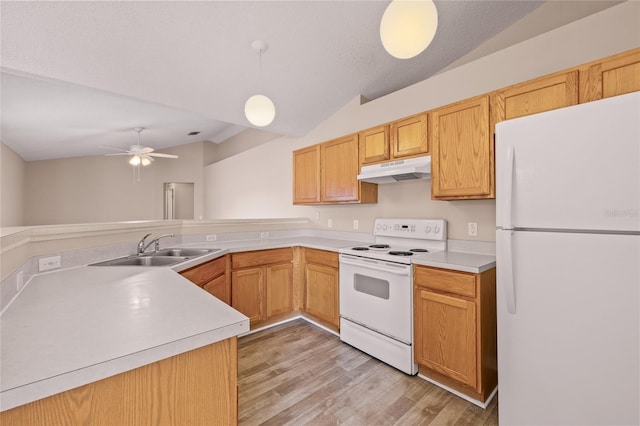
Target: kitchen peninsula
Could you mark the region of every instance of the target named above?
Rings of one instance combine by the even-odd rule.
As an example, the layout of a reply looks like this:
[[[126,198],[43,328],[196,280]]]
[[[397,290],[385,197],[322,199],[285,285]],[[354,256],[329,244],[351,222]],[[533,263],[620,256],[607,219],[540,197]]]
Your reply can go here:
[[[3,235],[3,266],[14,262],[21,269],[35,259],[23,253],[43,257],[61,253],[63,269],[34,276],[2,313],[2,388],[1,399],[3,424],[13,412],[36,413],[43,407],[49,417],[37,414],[40,421],[55,422],[54,416],[94,416],[102,414],[128,422],[188,422],[189,416],[204,416],[227,411],[224,418],[235,424],[236,379],[237,371],[236,336],[249,330],[248,318],[208,294],[176,273],[195,265],[190,261],[172,268],[84,266],[88,263],[133,253],[137,237],[149,232],[160,234],[169,231],[179,235],[170,245],[217,247],[222,249],[199,259],[203,262],[233,252],[297,246],[332,251],[371,239],[369,234],[330,232],[311,229],[308,221],[299,219],[278,220],[197,222],[168,221],[31,228]],[[113,246],[125,251],[117,253],[88,242],[98,234],[105,240],[122,240]],[[468,259],[491,265],[493,256],[468,254]],[[15,286],[14,276],[3,273],[3,286]],[[206,243],[205,237],[215,232],[219,241]],[[122,408],[121,414],[111,411],[114,405]],[[95,406],[97,400],[113,406]],[[214,389],[219,389],[223,396],[217,397]],[[49,400],[55,408],[45,408]],[[209,412],[193,412],[195,407]],[[267,231],[271,238],[260,238]],[[437,267],[445,261],[439,257]],[[123,410],[137,413],[134,417]]]

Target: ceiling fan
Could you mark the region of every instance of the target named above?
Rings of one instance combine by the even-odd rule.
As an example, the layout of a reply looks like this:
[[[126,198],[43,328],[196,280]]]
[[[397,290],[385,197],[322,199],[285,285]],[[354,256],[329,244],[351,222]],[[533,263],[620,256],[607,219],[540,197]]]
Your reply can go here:
[[[130,146],[129,150],[125,150],[114,148],[104,147],[112,150],[123,151],[118,153],[106,154],[106,156],[129,155],[131,156],[129,163],[134,166],[146,166],[150,164],[154,161],[153,157],[177,159],[178,155],[158,153],[154,152],[154,149],[150,147],[141,145],[140,140],[140,135],[144,128],[138,127],[134,129],[138,134],[138,144]]]

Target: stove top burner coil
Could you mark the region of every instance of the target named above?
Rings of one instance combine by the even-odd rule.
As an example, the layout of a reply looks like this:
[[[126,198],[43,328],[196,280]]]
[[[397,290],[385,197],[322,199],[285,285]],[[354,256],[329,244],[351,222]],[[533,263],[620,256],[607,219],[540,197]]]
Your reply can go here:
[[[421,253],[428,252],[428,250],[427,249],[417,248],[415,249],[411,249],[408,251],[416,253]]]
[[[353,248],[352,249],[352,250],[359,251],[367,251],[370,249],[367,247],[355,247]]]
[[[389,249],[390,247],[390,245],[386,244],[373,244],[368,247],[375,249]]]
[[[415,253],[408,251],[391,251],[387,254],[391,255],[398,256],[411,256]]]

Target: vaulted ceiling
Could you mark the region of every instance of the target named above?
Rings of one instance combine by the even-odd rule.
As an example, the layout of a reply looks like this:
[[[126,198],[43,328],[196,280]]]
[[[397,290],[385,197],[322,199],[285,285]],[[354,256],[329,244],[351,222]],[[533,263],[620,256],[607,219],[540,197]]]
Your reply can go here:
[[[474,1],[436,0],[440,22],[434,41],[422,54],[410,60],[398,60],[385,53],[379,38],[379,21],[389,1],[103,1],[87,2],[55,1],[2,1],[0,6],[2,30],[1,63],[2,141],[27,161],[108,153],[103,147],[124,148],[136,143],[135,127],[145,127],[142,143],[158,149],[204,140],[219,143],[251,126],[244,116],[244,103],[249,96],[261,91],[274,101],[277,111],[275,121],[264,130],[290,136],[302,136],[358,94],[372,100],[423,80],[451,66],[473,59],[473,52],[485,45],[484,55],[619,3],[615,1]],[[250,46],[258,38],[270,45],[263,55],[261,74],[258,55]],[[188,136],[194,130],[201,134]]]

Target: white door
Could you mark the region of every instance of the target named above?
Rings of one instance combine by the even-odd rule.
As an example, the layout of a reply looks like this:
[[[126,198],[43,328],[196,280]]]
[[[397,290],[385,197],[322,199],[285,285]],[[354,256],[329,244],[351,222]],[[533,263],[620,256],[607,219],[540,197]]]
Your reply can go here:
[[[640,236],[543,232],[519,232],[498,230],[497,235],[498,274],[497,294],[499,401],[499,420],[504,425],[592,425],[639,424],[640,396],[639,306],[640,292]]]

